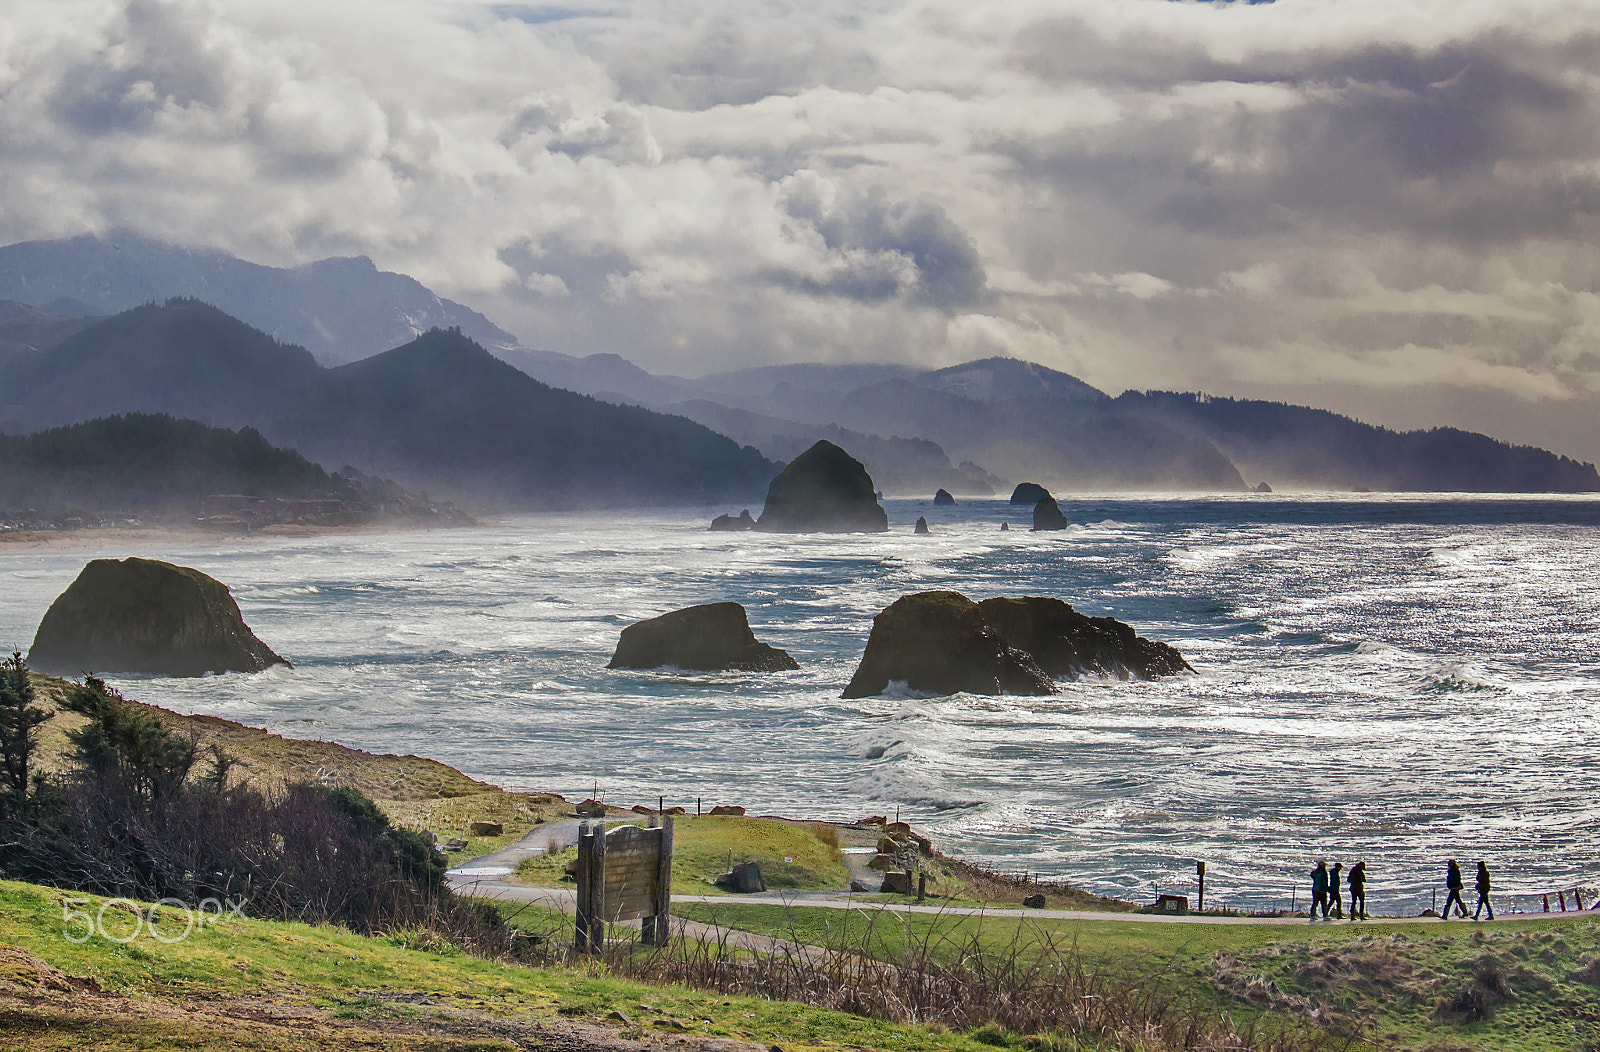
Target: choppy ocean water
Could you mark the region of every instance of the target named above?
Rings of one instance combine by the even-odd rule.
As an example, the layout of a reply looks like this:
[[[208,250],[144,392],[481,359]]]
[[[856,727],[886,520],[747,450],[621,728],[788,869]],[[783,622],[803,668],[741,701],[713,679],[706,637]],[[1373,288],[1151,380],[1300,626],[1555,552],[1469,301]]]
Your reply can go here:
[[[128,694],[182,711],[221,715],[294,737],[322,737],[369,750],[426,754],[501,785],[632,802],[731,802],[786,815],[849,818],[898,812],[961,855],[1135,899],[1191,888],[1195,858],[1208,861],[1208,900],[1257,909],[1303,899],[1314,859],[1368,860],[1372,905],[1392,912],[1429,906],[1447,857],[1490,860],[1504,904],[1536,909],[1539,893],[1600,883],[1600,500],[1373,496],[1342,498],[1278,497],[1063,500],[1073,530],[1031,535],[1024,512],[994,500],[944,507],[890,500],[891,533],[873,537],[710,534],[703,527],[716,510],[524,517],[480,529],[188,543],[168,549],[0,549],[0,647],[27,649],[40,615],[91,556],[142,554],[197,567],[229,583],[254,631],[297,667],[199,680],[113,679]],[[1080,681],[1052,698],[902,696],[840,701],[877,612],[903,593],[951,587],[977,599],[1004,594],[1058,595],[1086,613],[1113,615],[1181,648],[1200,673],[1156,682]],[[745,603],[758,637],[795,655],[803,669],[778,675],[641,673],[604,669],[623,625],[679,606],[728,599]],[[910,533],[919,513],[933,524],[930,537]]]

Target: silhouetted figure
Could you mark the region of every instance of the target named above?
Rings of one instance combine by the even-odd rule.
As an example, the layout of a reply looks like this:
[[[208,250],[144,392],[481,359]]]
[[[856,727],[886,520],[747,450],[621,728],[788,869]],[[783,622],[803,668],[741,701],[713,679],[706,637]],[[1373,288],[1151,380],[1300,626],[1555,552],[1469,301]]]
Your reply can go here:
[[[1365,908],[1365,897],[1366,867],[1363,859],[1351,867],[1347,877],[1347,881],[1350,889],[1351,919],[1367,919]]]
[[[1479,919],[1479,915],[1484,909],[1488,909],[1488,918],[1491,922],[1495,917],[1490,899],[1491,887],[1490,873],[1484,861],[1479,860],[1477,864],[1476,886],[1477,896],[1477,907],[1473,916],[1474,921]]]
[[[1317,911],[1320,905],[1323,919],[1329,919],[1329,875],[1325,860],[1318,860],[1317,864],[1311,874],[1312,882],[1312,903],[1310,915],[1310,920],[1314,921],[1317,917]]]
[[[1329,890],[1329,897],[1333,916],[1337,919],[1344,919],[1341,886],[1342,863],[1336,862],[1333,866],[1328,878]]]
[[[1460,868],[1456,859],[1449,859],[1447,865],[1447,884],[1448,894],[1446,902],[1440,915],[1441,919],[1449,919],[1452,903],[1457,907],[1459,917],[1465,918],[1466,913],[1462,896],[1462,892],[1464,885]]]

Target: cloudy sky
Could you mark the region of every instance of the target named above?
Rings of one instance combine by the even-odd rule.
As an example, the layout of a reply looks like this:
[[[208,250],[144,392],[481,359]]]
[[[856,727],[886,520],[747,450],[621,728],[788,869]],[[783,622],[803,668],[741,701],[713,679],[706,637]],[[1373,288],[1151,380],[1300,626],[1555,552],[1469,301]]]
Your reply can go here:
[[[1290,398],[1405,427],[1449,421],[1599,461],[1600,454],[1600,8],[1593,0],[1294,0],[1260,4],[1117,0],[875,0],[481,3],[462,0],[10,0],[0,7],[0,242],[125,228],[279,265],[359,253],[482,310],[529,345],[574,353],[615,350],[654,370],[690,375],[730,365],[803,360],[911,360],[943,365],[996,353],[1040,361],[1110,390],[1156,387]]]

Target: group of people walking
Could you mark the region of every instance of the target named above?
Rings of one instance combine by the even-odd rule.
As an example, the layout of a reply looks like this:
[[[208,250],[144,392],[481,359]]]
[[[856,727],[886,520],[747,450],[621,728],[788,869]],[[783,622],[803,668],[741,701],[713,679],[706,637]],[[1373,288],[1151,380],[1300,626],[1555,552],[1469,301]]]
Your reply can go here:
[[[1311,920],[1316,921],[1319,907],[1324,919],[1344,919],[1344,913],[1341,889],[1341,874],[1344,864],[1335,862],[1330,872],[1326,860],[1318,860],[1316,867],[1312,872],[1312,893]],[[1364,860],[1355,863],[1344,878],[1349,887],[1351,920],[1367,920],[1365,905],[1366,864]]]
[[[1335,862],[1330,870],[1326,860],[1319,860],[1311,874],[1312,890],[1311,921],[1317,920],[1319,908],[1322,920],[1345,918],[1341,889],[1342,862]],[[1343,878],[1349,889],[1351,920],[1367,920],[1365,887],[1367,875],[1365,860],[1354,863]],[[1461,919],[1467,916],[1462,894],[1465,885],[1460,865],[1454,858],[1447,861],[1446,880],[1448,895],[1440,917],[1448,920],[1453,907]],[[1489,921],[1495,919],[1491,901],[1491,878],[1486,862],[1478,860],[1476,881],[1477,908],[1473,915],[1475,921],[1486,909]]]

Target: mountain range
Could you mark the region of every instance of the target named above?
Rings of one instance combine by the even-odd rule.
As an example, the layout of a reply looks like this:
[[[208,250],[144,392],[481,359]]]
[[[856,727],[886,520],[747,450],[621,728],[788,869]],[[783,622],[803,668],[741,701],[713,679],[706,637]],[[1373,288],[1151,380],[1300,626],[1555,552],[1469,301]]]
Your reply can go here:
[[[326,368],[302,347],[286,345],[209,305],[191,299],[129,309],[86,328],[45,349],[13,353],[5,368],[7,405],[0,407],[0,430],[27,432],[119,413],[163,413],[226,428],[252,427],[270,441],[323,463],[348,464],[482,508],[561,508],[650,504],[701,504],[756,501],[780,465],[692,421],[547,386],[509,366],[457,330],[431,330],[400,347],[340,367]]]
[[[652,374],[618,354],[575,356],[527,348],[474,311],[439,297],[408,277],[379,271],[366,259],[333,259],[285,270],[121,234],[0,247],[0,314],[0,367],[31,384],[26,398],[0,394],[0,429],[32,428],[131,410],[168,411],[227,426],[250,425],[311,455],[342,458],[417,484],[465,486],[520,506],[568,506],[595,498],[580,479],[604,479],[619,455],[657,466],[672,460],[631,442],[661,440],[692,453],[678,472],[621,471],[614,484],[636,480],[645,499],[701,500],[750,491],[766,460],[785,461],[824,437],[861,458],[878,486],[891,494],[992,494],[1027,479],[1061,492],[1126,490],[1237,491],[1264,483],[1282,490],[1600,491],[1600,476],[1591,464],[1453,428],[1399,433],[1311,407],[1160,391],[1107,394],[1070,375],[1028,362],[994,357],[938,370],[897,364],[800,363],[712,373],[695,379]],[[222,315],[189,318],[190,332],[156,338],[154,320],[142,321],[139,368],[118,365],[92,312],[177,294],[197,295],[262,330],[251,337],[221,335]],[[708,431],[755,449],[736,454],[708,442]],[[160,308],[194,315],[198,304]],[[597,443],[605,452],[591,457],[581,443]],[[540,466],[552,455],[566,467]]]

